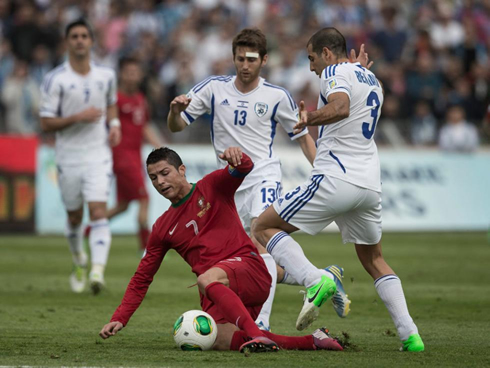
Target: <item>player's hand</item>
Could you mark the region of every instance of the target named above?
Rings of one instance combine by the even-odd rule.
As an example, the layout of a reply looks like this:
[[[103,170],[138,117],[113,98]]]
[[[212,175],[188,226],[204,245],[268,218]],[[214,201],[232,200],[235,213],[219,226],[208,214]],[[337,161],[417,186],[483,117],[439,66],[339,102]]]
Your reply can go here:
[[[219,155],[219,158],[225,160],[231,165],[235,167],[241,164],[242,155],[242,151],[241,148],[237,147],[229,147],[223,152],[224,153]]]
[[[350,56],[350,61],[353,62],[358,62],[364,67],[368,69],[370,69],[374,62],[372,60],[370,63],[368,55],[365,51],[365,45],[361,44],[359,52],[359,54],[356,58],[356,53],[354,49],[351,49]]]
[[[91,107],[84,110],[77,115],[77,120],[84,123],[91,123],[96,122],[101,118],[102,114],[102,110],[92,107]]]
[[[109,134],[109,143],[111,147],[113,147],[117,146],[120,142],[122,137],[121,129],[120,127],[112,126],[114,127],[110,127]]]
[[[304,101],[300,101],[299,108],[299,120],[297,124],[293,127],[293,134],[297,134],[303,130],[307,125],[307,110],[306,110]]]
[[[187,108],[191,101],[192,100],[185,95],[179,95],[173,99],[170,105],[170,109],[173,114],[179,114]]]
[[[112,336],[113,336],[124,327],[122,323],[115,321],[116,322],[111,322],[105,325],[102,329],[99,334],[103,339],[106,339]]]

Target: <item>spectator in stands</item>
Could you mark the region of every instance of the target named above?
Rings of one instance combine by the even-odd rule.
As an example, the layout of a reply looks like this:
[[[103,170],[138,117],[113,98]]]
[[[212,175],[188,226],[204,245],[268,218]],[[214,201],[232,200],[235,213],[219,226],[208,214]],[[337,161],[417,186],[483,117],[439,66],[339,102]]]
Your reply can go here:
[[[439,135],[439,146],[443,151],[458,152],[473,152],[477,150],[479,143],[478,133],[476,127],[466,121],[465,113],[463,108],[459,106],[452,106],[447,113],[447,122],[442,128]]]
[[[17,59],[15,63],[12,75],[8,77],[4,84],[1,95],[2,102],[5,109],[5,118],[6,132],[10,134],[16,134],[27,135],[39,133],[39,126],[37,117],[39,108],[40,98],[40,92],[37,84],[28,74],[28,65],[26,61]]]
[[[428,102],[424,100],[417,101],[415,108],[415,114],[412,120],[411,127],[411,139],[413,144],[417,146],[430,145],[436,142],[437,136],[437,121],[431,111],[431,108]]]

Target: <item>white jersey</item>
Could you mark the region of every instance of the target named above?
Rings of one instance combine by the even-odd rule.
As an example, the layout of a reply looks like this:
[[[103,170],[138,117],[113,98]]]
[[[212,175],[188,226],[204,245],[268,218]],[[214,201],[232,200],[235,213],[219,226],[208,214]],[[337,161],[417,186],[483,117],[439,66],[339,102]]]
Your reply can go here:
[[[293,129],[298,120],[298,108],[288,91],[283,88],[273,85],[260,78],[257,88],[250,92],[244,94],[238,91],[235,85],[236,76],[213,76],[196,85],[187,96],[193,100],[181,115],[188,125],[201,115],[208,113],[211,117],[211,139],[217,156],[227,148],[233,146],[238,146],[254,161],[254,169],[246,178],[238,190],[243,190],[265,179],[280,182],[281,177],[280,163],[273,150],[273,144],[277,123],[281,124],[292,140],[309,133],[306,129],[294,136]],[[227,163],[217,157],[218,167],[225,167]]]
[[[117,102],[117,83],[115,71],[109,68],[90,64],[90,72],[86,75],[80,75],[73,70],[67,60],[46,75],[41,88],[42,98],[42,103],[39,116],[49,118],[70,116],[92,107],[102,110],[102,115],[98,121],[93,123],[76,123],[56,132],[56,160],[58,164],[67,165],[79,165],[77,164],[103,162],[111,159],[112,155],[108,140],[108,129],[106,123],[106,115],[107,107]]]
[[[320,108],[327,104],[329,94],[341,92],[346,93],[350,99],[350,116],[336,123],[319,126],[319,137],[317,141],[317,151],[312,174],[323,174],[334,177],[361,187],[381,192],[380,167],[377,148],[373,138],[383,101],[383,93],[381,85],[373,73],[359,64],[346,62],[329,66],[321,73],[321,88],[318,106]]]

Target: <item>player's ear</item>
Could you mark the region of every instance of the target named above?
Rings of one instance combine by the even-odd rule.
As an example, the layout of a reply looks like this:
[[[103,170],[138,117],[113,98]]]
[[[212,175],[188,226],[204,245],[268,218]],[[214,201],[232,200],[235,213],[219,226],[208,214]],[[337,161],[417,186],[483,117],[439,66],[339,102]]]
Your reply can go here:
[[[265,66],[267,64],[268,56],[268,54],[264,55],[264,56],[262,60],[262,64],[260,65]]]
[[[183,164],[181,165],[180,165],[178,169],[179,173],[182,177],[185,177],[186,169],[185,165]]]

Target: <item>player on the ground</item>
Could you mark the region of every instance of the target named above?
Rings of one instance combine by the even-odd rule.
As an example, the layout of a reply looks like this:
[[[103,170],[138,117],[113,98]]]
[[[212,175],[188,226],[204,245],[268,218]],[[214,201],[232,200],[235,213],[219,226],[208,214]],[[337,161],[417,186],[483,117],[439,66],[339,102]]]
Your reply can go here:
[[[250,235],[257,217],[281,195],[281,173],[280,162],[273,149],[273,143],[278,122],[293,140],[297,140],[306,158],[313,163],[316,151],[315,143],[306,129],[296,132],[292,131],[298,120],[298,108],[290,93],[283,88],[270,84],[260,76],[261,69],[267,64],[267,41],[265,36],[259,29],[244,29],[234,39],[232,44],[233,60],[236,70],[236,76],[213,76],[199,83],[187,95],[180,95],[171,102],[167,123],[171,132],[181,131],[203,114],[207,113],[211,115],[211,137],[217,157],[218,167],[223,167],[227,164],[218,157],[226,148],[232,146],[239,146],[253,159],[255,166],[253,172],[246,178],[235,195],[235,201],[241,221],[246,232]],[[284,274],[264,248],[252,238],[266,264],[272,279],[271,292],[257,320],[257,324],[266,330],[270,329],[269,320],[277,280],[288,283],[296,284],[295,280]],[[347,316],[350,301],[345,297],[341,299],[335,309],[340,316]],[[335,277],[341,288],[342,269],[335,266],[320,271]]]
[[[139,228],[140,250],[144,250],[149,236],[148,223],[148,196],[145,186],[143,172],[144,168],[141,156],[141,152],[143,141],[148,141],[153,147],[159,147],[160,143],[149,123],[149,112],[145,97],[139,90],[143,75],[140,63],[134,58],[122,58],[119,64],[119,79],[117,99],[118,112],[121,123],[122,138],[120,144],[113,148],[113,169],[116,177],[117,193],[117,205],[113,208],[109,209],[108,214],[109,219],[127,210],[130,202],[137,199],[139,205],[138,220]]]
[[[49,132],[56,132],[56,160],[58,171],[58,179],[63,202],[67,211],[68,219],[66,232],[74,264],[74,270],[70,277],[70,284],[73,291],[79,293],[85,289],[88,258],[83,248],[82,225],[83,209],[84,201],[88,204],[90,223],[92,229],[89,239],[91,254],[91,268],[89,280],[92,291],[97,294],[104,285],[104,273],[111,243],[111,236],[107,216],[106,203],[108,198],[112,173],[112,156],[110,146],[116,146],[121,138],[120,123],[117,116],[116,97],[117,82],[115,72],[109,68],[97,66],[90,62],[90,55],[93,42],[92,28],[81,18],[66,27],[65,38],[68,55],[68,60],[46,75],[41,89],[42,97],[42,104],[40,113],[42,130]]]
[[[383,101],[383,90],[375,75],[357,63],[351,64],[347,58],[345,38],[334,28],[324,28],[312,36],[307,45],[311,71],[320,76],[321,82],[318,110],[311,112],[304,111],[304,102],[300,104],[301,118],[294,130],[300,130],[309,125],[321,126],[317,143],[318,149],[310,179],[302,185],[282,196],[259,217],[255,229],[255,236],[265,246],[274,259],[307,288],[304,305],[297,322],[297,328],[301,330],[309,326],[316,317],[323,302],[334,294],[336,285],[307,260],[299,244],[288,235],[299,229],[315,235],[333,221],[339,226],[344,243],[354,243],[359,258],[366,271],[374,278],[377,291],[390,313],[403,343],[403,350],[422,351],[424,346],[417,329],[408,311],[400,280],[384,260],[381,251],[381,194],[380,167],[377,150],[373,137]]]
[[[177,153],[167,148],[156,149],[147,157],[147,171],[155,189],[172,203],[171,207],[155,222],[147,246],[146,253],[128,286],[122,302],[113,315],[110,322],[101,329],[100,336],[104,339],[114,335],[125,326],[142,301],[168,250],[175,249],[192,268],[197,277],[202,309],[211,315],[218,325],[218,335],[214,348],[218,350],[235,350],[257,352],[276,351],[280,348],[289,349],[315,350],[319,349],[342,350],[338,342],[330,337],[325,329],[318,329],[311,335],[299,337],[287,337],[260,330],[254,321],[269,293],[271,279],[262,258],[256,253],[256,248],[244,230],[237,213],[234,201],[235,192],[254,165],[251,159],[236,146],[224,150],[219,157],[230,165],[206,176],[195,184],[189,183],[185,177],[186,169]]]

